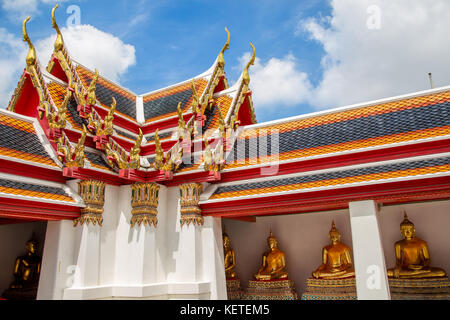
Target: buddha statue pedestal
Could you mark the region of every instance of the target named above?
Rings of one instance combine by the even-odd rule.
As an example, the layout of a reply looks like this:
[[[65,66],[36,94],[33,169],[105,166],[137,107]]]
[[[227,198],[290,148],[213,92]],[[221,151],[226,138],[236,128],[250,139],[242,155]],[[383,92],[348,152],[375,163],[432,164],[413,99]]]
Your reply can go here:
[[[38,287],[37,285],[33,287],[21,288],[13,288],[15,289],[10,288],[4,291],[1,297],[7,300],[36,300],[36,299]]]
[[[288,279],[281,279],[279,280],[250,280],[248,287],[242,299],[243,300],[297,300],[298,298],[293,281]]]
[[[356,300],[357,298],[355,277],[350,278],[342,279],[320,279],[310,278],[306,280],[307,287],[306,291],[302,296],[301,300]]]
[[[237,278],[233,278],[235,279],[226,279],[227,293],[228,300],[241,300],[243,295],[243,290],[242,292],[240,280]]]
[[[442,277],[440,278],[407,279],[395,279],[389,278],[389,283],[392,300],[450,300],[450,280],[446,277]]]

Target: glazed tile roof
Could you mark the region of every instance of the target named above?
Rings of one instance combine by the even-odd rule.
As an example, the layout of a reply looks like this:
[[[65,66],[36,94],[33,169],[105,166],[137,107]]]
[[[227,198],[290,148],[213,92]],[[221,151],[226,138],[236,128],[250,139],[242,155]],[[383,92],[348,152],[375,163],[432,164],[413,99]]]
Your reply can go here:
[[[190,81],[185,83],[168,89],[164,89],[144,96],[143,99],[144,114],[145,122],[156,121],[167,117],[176,116],[178,103],[182,101],[181,108],[182,112],[186,112],[191,107],[192,99],[192,82]],[[194,80],[196,91],[199,98],[200,98],[208,83],[206,80],[201,78]]]
[[[42,185],[22,182],[1,178],[0,179],[0,194],[17,195],[29,197],[35,199],[54,200],[75,203],[75,201],[63,188],[57,187],[53,187]]]
[[[267,136],[267,159],[272,155],[278,155],[280,161],[317,155],[370,147],[441,136],[450,135],[450,92],[446,91],[418,97],[364,107],[281,123],[255,128],[245,128],[238,138],[232,152],[228,155],[226,169],[230,168],[265,162],[263,157],[258,157],[258,150],[266,146],[260,146],[257,136]],[[271,150],[272,139],[278,139],[278,143],[274,140],[274,145],[278,145],[278,150]],[[240,164],[235,160],[247,159]]]
[[[23,120],[17,119],[9,115],[3,114],[0,113],[0,136],[2,137],[0,140],[0,155],[23,160],[29,161],[54,167],[58,167],[58,165],[54,162],[45,149],[38,138],[32,122],[28,122]]]
[[[363,182],[378,181],[395,178],[408,177],[446,172],[450,173],[450,156],[442,156],[440,157],[391,163],[387,164],[370,165],[351,169],[345,169],[313,174],[306,174],[290,177],[280,177],[269,180],[221,186],[216,189],[210,199],[220,199],[272,193],[299,190],[304,190],[321,187],[337,186]]]
[[[77,103],[73,95],[72,95],[67,106],[66,119],[74,129],[82,131],[82,125],[88,125],[87,119],[81,118],[77,109]],[[50,82],[47,86],[53,101],[56,107],[59,108],[64,100],[66,92],[66,87],[56,82]]]
[[[233,99],[227,95],[223,95],[214,99],[213,110],[209,111],[209,109],[205,110],[205,116],[207,117],[203,131],[205,131],[209,129],[217,129],[219,125],[219,117],[218,112],[219,108],[216,108],[219,104],[223,119],[226,119],[226,117],[228,113],[232,103]],[[209,113],[207,116],[207,112]]]
[[[100,154],[99,154],[85,150],[85,159],[87,159],[92,167],[95,168],[112,172],[114,172]]]
[[[159,133],[158,134],[160,141],[166,140],[170,138],[172,138],[171,137],[173,133],[172,131],[167,131],[169,132]],[[155,137],[154,133],[152,134],[148,134],[150,135],[145,136],[147,143],[150,143],[154,141],[154,137]]]
[[[117,103],[116,108],[116,112],[121,114],[136,121],[136,95],[130,92],[125,90],[117,85],[107,80],[99,75],[98,80],[96,84],[96,99],[100,102],[102,106],[109,109],[112,102],[112,96],[116,99]],[[94,75],[91,71],[81,66],[77,66],[76,70],[85,88],[89,87]]]

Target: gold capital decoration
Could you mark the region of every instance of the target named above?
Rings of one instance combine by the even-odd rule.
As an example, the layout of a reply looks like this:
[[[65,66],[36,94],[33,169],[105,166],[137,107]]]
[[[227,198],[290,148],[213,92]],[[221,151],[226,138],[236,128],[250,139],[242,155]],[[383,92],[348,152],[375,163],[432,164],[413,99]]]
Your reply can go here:
[[[201,210],[198,204],[203,188],[202,184],[198,183],[190,183],[186,184],[179,185],[180,195],[181,214],[180,223],[181,227],[185,224],[189,225],[191,223],[199,225],[203,225],[204,220],[201,214]]]
[[[82,226],[85,222],[87,224],[92,223],[96,225],[97,224],[102,227],[103,219],[102,215],[104,210],[103,208],[105,199],[105,189],[106,185],[104,182],[93,180],[83,180],[78,183],[79,189],[79,194],[85,203],[87,207],[81,209],[81,217],[74,220],[74,226],[76,226],[79,222]]]
[[[142,224],[151,226],[152,225],[156,228],[158,220],[157,219],[157,214],[158,198],[160,186],[155,183],[136,183],[131,186],[132,190],[132,197],[131,201],[132,209],[132,217],[130,223],[131,227],[134,227],[136,223],[140,226]]]

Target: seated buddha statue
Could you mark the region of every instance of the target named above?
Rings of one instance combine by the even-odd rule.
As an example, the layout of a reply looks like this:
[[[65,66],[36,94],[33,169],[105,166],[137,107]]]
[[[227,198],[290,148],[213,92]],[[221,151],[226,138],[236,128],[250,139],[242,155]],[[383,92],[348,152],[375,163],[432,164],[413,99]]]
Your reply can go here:
[[[395,278],[419,278],[442,277],[446,277],[446,272],[439,268],[430,267],[430,255],[426,241],[420,239],[415,236],[415,228],[413,223],[408,218],[405,211],[403,221],[400,225],[400,230],[404,239],[396,242],[394,247],[396,260],[396,264],[394,268],[388,269],[387,273],[388,277]]]
[[[17,258],[15,262],[14,269],[14,273],[15,281],[11,284],[10,289],[18,289],[32,287],[38,284],[41,264],[41,258],[37,254],[37,242],[33,239],[26,242],[26,254]]]
[[[270,235],[267,240],[268,244],[269,250],[263,255],[262,266],[254,276],[256,280],[266,280],[285,279],[289,276],[285,269],[286,268],[285,253],[277,248],[277,241],[270,230]]]
[[[228,235],[224,232],[223,235],[223,239],[224,259],[225,269],[226,279],[232,279],[236,278],[236,272],[234,271],[236,264],[235,256],[235,252],[233,248],[230,245],[230,240]]]
[[[329,235],[331,243],[323,248],[322,253],[322,264],[312,274],[313,277],[319,279],[338,279],[347,278],[355,276],[354,268],[353,268],[350,248],[345,244],[340,241],[341,235],[335,226],[334,221],[333,222]]]

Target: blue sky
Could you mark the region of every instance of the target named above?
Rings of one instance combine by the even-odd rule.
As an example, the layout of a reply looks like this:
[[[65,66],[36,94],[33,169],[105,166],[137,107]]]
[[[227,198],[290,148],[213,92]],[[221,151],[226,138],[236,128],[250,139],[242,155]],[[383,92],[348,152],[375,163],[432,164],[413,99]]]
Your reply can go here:
[[[250,49],[249,40],[256,46],[257,63],[251,70],[255,106],[259,122],[301,114],[327,108],[421,90],[429,88],[426,73],[433,70],[437,86],[450,84],[450,72],[443,73],[442,66],[448,69],[449,44],[438,44],[439,36],[445,36],[449,26],[447,14],[441,11],[449,6],[444,0],[431,0],[425,5],[421,0],[399,1],[395,5],[386,0],[285,0],[209,1],[205,0],[187,1],[173,0],[149,1],[71,1],[62,1],[56,15],[59,25],[63,29],[70,14],[66,13],[67,6],[76,5],[81,9],[81,24],[91,26],[118,39],[121,47],[134,48],[133,52],[125,50],[123,54],[133,55],[116,74],[120,84],[139,94],[154,90],[189,78],[208,70],[226,40],[225,25],[231,33],[230,49],[225,53],[227,75],[231,83],[237,79]],[[21,22],[24,14],[30,14],[32,18],[28,25],[28,32],[33,41],[42,42],[54,34],[50,21],[50,12],[55,0],[22,0],[18,1],[2,0],[0,10],[0,48],[0,64],[13,61],[15,40],[21,39]],[[368,27],[369,19],[374,17],[370,8],[374,3],[380,11],[381,27],[375,29]],[[16,74],[0,81],[10,81],[3,84],[4,90],[12,90],[22,71],[10,69]],[[96,47],[72,48],[68,45],[70,51],[91,51],[86,60],[96,52]],[[423,41],[426,30],[434,30],[431,39]],[[409,48],[406,57],[401,48]],[[84,47],[79,43],[71,46]],[[80,62],[90,64],[80,58]]]

